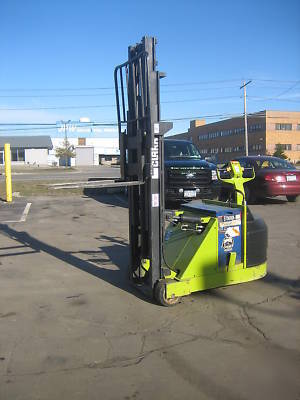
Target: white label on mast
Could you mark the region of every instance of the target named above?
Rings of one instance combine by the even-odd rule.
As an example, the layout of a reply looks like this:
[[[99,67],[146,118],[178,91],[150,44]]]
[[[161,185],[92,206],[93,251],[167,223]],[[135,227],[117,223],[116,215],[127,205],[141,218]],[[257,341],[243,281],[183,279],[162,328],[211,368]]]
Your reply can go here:
[[[151,149],[151,175],[152,179],[159,179],[159,143],[158,138],[154,138],[154,145]]]

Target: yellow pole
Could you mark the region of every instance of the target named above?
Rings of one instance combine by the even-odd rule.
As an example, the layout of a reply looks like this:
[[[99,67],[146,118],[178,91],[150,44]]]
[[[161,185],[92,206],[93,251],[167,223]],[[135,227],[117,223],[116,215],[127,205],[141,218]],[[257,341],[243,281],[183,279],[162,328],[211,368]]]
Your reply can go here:
[[[8,143],[7,142],[4,146],[5,166],[6,186],[6,201],[8,202],[12,202],[12,190],[11,171],[11,157],[10,144]]]

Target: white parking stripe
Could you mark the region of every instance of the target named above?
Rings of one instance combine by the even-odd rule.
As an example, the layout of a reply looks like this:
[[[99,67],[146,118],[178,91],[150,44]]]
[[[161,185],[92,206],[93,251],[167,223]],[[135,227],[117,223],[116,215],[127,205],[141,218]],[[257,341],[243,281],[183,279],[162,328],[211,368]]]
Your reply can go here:
[[[19,222],[25,222],[30,208],[32,203],[27,203],[27,204],[24,210],[21,218]]]
[[[1,221],[1,223],[14,223],[25,222],[28,214],[32,203],[27,203],[22,214],[21,218],[18,220],[13,220]]]

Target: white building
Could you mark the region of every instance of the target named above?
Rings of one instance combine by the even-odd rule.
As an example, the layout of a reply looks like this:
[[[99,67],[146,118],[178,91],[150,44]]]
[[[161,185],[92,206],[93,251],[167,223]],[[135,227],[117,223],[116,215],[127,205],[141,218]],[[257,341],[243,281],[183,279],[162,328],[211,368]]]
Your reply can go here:
[[[78,138],[68,138],[69,143],[74,146],[76,157],[71,159],[71,166],[95,165],[116,163],[119,159],[119,142],[118,138],[90,138],[80,137]],[[53,146],[53,150],[49,151],[48,164],[51,165],[59,165],[59,159],[55,155],[56,148],[63,147],[64,138],[60,137],[61,138],[51,138]]]
[[[48,155],[52,148],[52,144],[50,136],[0,136],[0,165],[4,165],[4,145],[9,142],[11,150],[11,158],[12,164],[16,165],[20,164],[37,165],[41,166],[48,165]]]

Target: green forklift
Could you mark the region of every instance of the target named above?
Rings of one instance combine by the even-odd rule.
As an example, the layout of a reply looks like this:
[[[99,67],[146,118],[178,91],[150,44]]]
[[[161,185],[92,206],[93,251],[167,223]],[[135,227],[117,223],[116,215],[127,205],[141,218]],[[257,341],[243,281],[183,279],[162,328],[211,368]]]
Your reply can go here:
[[[170,223],[165,233],[164,240],[164,266],[166,270],[165,276],[157,282],[154,292],[156,300],[161,304],[167,306],[177,304],[181,297],[198,291],[246,282],[262,278],[266,275],[267,227],[263,220],[252,215],[246,204],[243,184],[254,178],[254,171],[244,170],[237,161],[231,161],[225,173],[228,177],[223,179],[220,175],[223,171],[218,171],[219,180],[232,187],[234,195],[234,202],[223,203],[225,202],[206,200],[202,201],[193,201],[182,206],[180,211],[176,211],[174,216],[170,217]],[[252,172],[253,177],[243,177],[244,172],[248,175]]]
[[[141,42],[128,48],[128,61],[116,67],[114,73],[120,148],[120,164],[121,178],[111,186],[128,186],[129,232],[130,257],[129,262],[129,278],[134,286],[163,306],[171,306],[177,304],[181,298],[194,292],[256,280],[266,276],[267,228],[263,220],[253,215],[247,207],[243,184],[254,177],[254,171],[246,171],[235,161],[230,162],[226,170],[218,172],[219,181],[232,187],[234,195],[228,202],[212,201],[195,201],[182,205],[179,210],[171,213],[165,210],[164,187],[164,134],[172,128],[172,123],[160,120],[160,79],[166,75],[156,70],[157,63],[155,49],[157,42],[154,37],[144,37]]]

